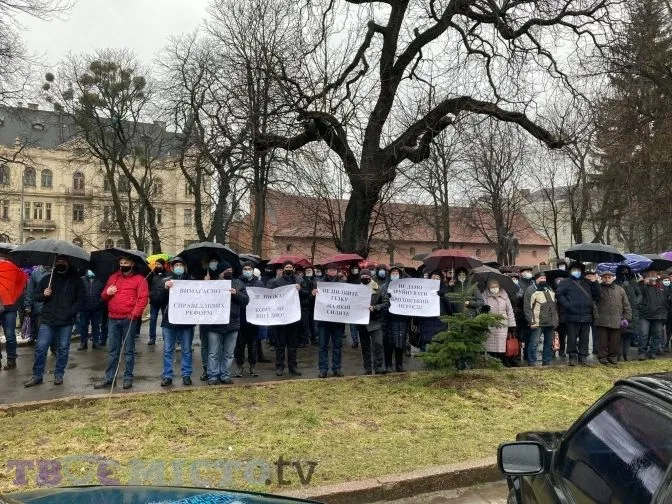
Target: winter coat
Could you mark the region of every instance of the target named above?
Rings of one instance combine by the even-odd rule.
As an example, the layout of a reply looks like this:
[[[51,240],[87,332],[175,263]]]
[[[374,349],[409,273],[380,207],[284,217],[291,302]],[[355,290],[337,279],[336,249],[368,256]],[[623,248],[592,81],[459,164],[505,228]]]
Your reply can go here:
[[[236,289],[236,294],[231,294],[230,320],[228,324],[202,325],[200,331],[224,333],[240,329],[241,325],[241,316],[249,302],[249,297],[246,290],[245,285],[242,281],[234,277],[231,281],[231,287]]]
[[[476,316],[480,311],[484,304],[481,292],[479,291],[477,283],[469,279],[463,283],[456,280],[454,286],[449,286],[445,296],[450,301],[452,313],[460,313],[465,312],[470,316]],[[467,301],[471,304],[467,307],[463,304]]]
[[[97,277],[90,278],[85,275],[81,277],[84,288],[84,295],[81,306],[81,311],[96,311],[101,309],[103,303],[101,297],[104,285]]]
[[[345,324],[343,323],[334,322],[320,321],[316,321],[318,327],[326,327],[337,328],[345,330]],[[341,280],[337,277],[332,278],[327,275],[322,282],[335,283],[348,283]]]
[[[289,285],[299,285],[300,287],[299,293],[300,301],[304,300],[308,296],[312,296],[312,290],[310,291],[308,290],[310,287],[308,283],[302,284],[294,275],[288,276],[282,275],[282,276],[271,279],[266,286],[266,288],[272,289]],[[292,324],[288,324],[288,326],[297,325],[301,324],[301,321],[298,321]]]
[[[526,319],[530,327],[557,327],[559,323],[559,319],[555,294],[550,288],[537,288],[531,293],[529,310],[526,311]]]
[[[36,300],[35,297],[39,289],[39,286],[43,278],[47,277],[51,274],[47,269],[41,266],[34,269],[29,278],[25,292],[24,301],[24,308],[31,309],[32,314],[36,315],[40,314],[44,303]]]
[[[642,299],[641,287],[634,279],[632,275],[628,276],[625,275],[626,267],[624,266],[618,266],[616,270],[616,284],[621,286],[625,291],[632,309],[632,321],[631,325],[636,327],[640,317],[639,309]]]
[[[156,306],[159,306],[162,313],[162,318],[161,327],[175,328],[188,327],[194,327],[194,325],[184,324],[172,324],[169,320],[169,298],[170,290],[165,288],[166,283],[171,280],[175,281],[188,280],[194,279],[186,273],[179,276],[173,272],[162,276],[161,279],[161,285],[162,291],[156,291],[154,295],[155,295]]]
[[[384,338],[389,346],[399,349],[405,348],[408,338],[408,330],[411,317],[390,313],[389,306],[383,310],[383,318]],[[389,288],[389,281],[385,286],[386,290]],[[388,290],[388,299],[392,299]]]
[[[556,295],[558,302],[564,310],[566,323],[572,324],[585,323],[589,324],[593,322],[593,302],[598,300],[600,296],[599,284],[596,282],[591,282],[582,278],[581,279],[567,278],[559,284]]]
[[[610,285],[600,284],[600,298],[597,302],[597,319],[595,322],[595,326],[616,329],[620,328],[620,324],[623,319],[630,321],[632,320],[632,310],[626,292],[622,287],[613,283]]]
[[[300,285],[301,289],[300,293],[303,291],[304,295],[300,295],[300,305],[302,311],[309,311],[314,309],[314,296],[312,296],[312,292],[317,286],[317,282],[314,276],[309,278],[304,276],[301,281]]]
[[[421,344],[429,344],[437,333],[447,330],[447,324],[442,321],[440,317],[452,314],[451,308],[451,303],[445,298],[446,288],[442,285],[438,293],[440,297],[440,313],[439,317],[420,317],[416,318],[419,332],[420,332]]]
[[[514,296],[510,298],[514,312],[514,315],[516,319],[517,325],[523,325],[527,324],[524,311],[524,295],[525,291],[518,285]]]
[[[74,324],[77,314],[80,310],[81,305],[84,295],[84,286],[79,276],[73,268],[69,267],[65,273],[54,273],[51,283],[52,295],[48,297],[44,297],[44,291],[49,286],[50,276],[45,276],[41,281],[37,288],[35,295],[35,300],[44,304],[41,313],[41,323],[50,326],[65,326]]]
[[[248,279],[241,275],[238,279],[242,282],[246,289],[246,295],[247,293],[247,288],[251,287],[256,288],[264,288],[264,284],[260,280],[253,276],[249,279]],[[240,321],[241,327],[243,324],[247,324],[246,309],[240,311]],[[249,293],[248,295],[248,304],[249,302]]]
[[[389,309],[390,305],[389,296],[387,290],[387,284],[380,285],[372,279],[369,285],[372,290],[370,306],[373,308],[370,314],[369,324],[365,326],[367,331],[370,332],[383,329],[383,320],[384,312]]]
[[[107,303],[108,311],[108,318],[113,319],[118,319],[131,318],[139,321],[148,302],[148,284],[143,275],[138,273],[133,273],[127,276],[120,271],[117,271],[110,276],[103,290],[102,299]],[[108,295],[106,290],[114,284],[117,288],[117,292],[112,296]]]
[[[640,315],[643,319],[650,320],[666,320],[668,312],[670,308],[670,300],[668,291],[664,287],[657,285],[645,285],[641,285],[641,291],[642,297],[639,308]]]
[[[491,328],[487,341],[485,343],[485,351],[493,353],[504,353],[506,350],[506,342],[509,327],[516,328],[516,322],[511,303],[507,294],[502,289],[496,294],[491,294],[488,289],[483,295],[484,304],[490,306],[490,313],[494,315],[502,315],[504,319],[501,326],[497,327]]]
[[[148,279],[149,293],[149,303],[153,306],[162,307],[167,302],[167,298],[164,293],[165,289],[165,280],[171,276],[165,272],[157,273],[153,272]]]

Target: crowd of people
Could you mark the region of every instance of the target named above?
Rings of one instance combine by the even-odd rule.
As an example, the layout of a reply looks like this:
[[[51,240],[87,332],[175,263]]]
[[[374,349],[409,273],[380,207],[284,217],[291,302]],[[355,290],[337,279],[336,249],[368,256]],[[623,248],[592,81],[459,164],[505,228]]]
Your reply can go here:
[[[510,366],[538,365],[538,348],[541,342],[541,365],[565,359],[570,366],[591,365],[590,354],[595,353],[600,364],[611,365],[629,358],[629,347],[637,347],[640,359],[652,359],[669,349],[668,315],[672,318],[670,278],[651,270],[636,277],[627,266],[620,266],[614,274],[608,271],[598,275],[580,263],[559,262],[553,278],[546,272],[526,267],[508,275],[516,289],[503,289],[500,275],[491,276],[484,291],[468,269],[426,272],[423,277],[440,281],[440,316],[415,318],[390,313],[389,282],[407,276],[404,266],[382,264],[362,269],[355,262],[346,269],[336,263],[304,268],[290,261],[260,271],[253,262],[242,263],[242,274],[234,275],[234,267],[215,253],[203,258],[201,271],[190,272],[183,258],[159,259],[148,276],[140,272],[135,255],[121,256],[116,271],[103,283],[91,269],[82,277],[63,255],[52,266],[39,266],[32,271],[20,304],[4,306],[0,316],[6,340],[6,371],[17,367],[16,319],[30,318],[35,349],[32,376],[25,384],[26,388],[42,384],[49,350],[55,355],[54,384],[61,385],[66,371],[74,325],[81,336],[77,350],[107,350],[108,358],[104,376],[92,386],[97,389],[110,387],[121,369],[120,362],[123,354],[123,389],[132,388],[136,343],[145,310],[149,304],[149,345],[156,345],[159,319],[163,346],[162,387],[173,385],[176,351],[180,349],[180,375],[185,386],[192,385],[193,362],[192,344],[197,330],[203,367],[200,380],[212,385],[233,383],[232,377],[259,376],[257,362],[275,362],[275,375],[301,376],[297,361],[298,351],[310,345],[317,345],[319,377],[342,376],[342,348],[348,332],[354,349],[360,347],[364,374],[404,372],[404,358],[410,355],[409,334],[421,353],[446,326],[441,316],[462,313],[473,316],[486,312],[502,315],[502,325],[492,328],[484,349]],[[201,280],[231,279],[231,303],[229,323],[217,325],[180,325],[169,322],[168,297],[176,282],[184,279]],[[319,282],[347,282],[371,287],[370,320],[366,326],[313,320]],[[277,288],[294,284],[300,295],[301,319],[295,323],[269,327],[253,325],[246,320],[249,287]],[[506,342],[515,337],[520,343],[520,351],[512,355]],[[261,342],[266,340],[276,355],[267,360]],[[594,349],[589,348],[589,334],[593,335]]]

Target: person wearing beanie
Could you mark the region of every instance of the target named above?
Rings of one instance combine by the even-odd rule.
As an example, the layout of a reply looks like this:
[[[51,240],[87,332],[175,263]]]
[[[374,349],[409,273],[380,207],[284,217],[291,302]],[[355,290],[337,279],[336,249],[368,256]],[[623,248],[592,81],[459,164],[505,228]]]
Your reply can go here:
[[[368,325],[359,325],[358,329],[361,345],[364,369],[366,375],[377,374],[385,374],[384,361],[383,330],[383,315],[385,310],[389,309],[389,298],[386,285],[379,285],[373,278],[373,272],[367,268],[360,271],[360,284],[371,287],[371,303],[369,309],[371,313]]]
[[[162,318],[161,327],[164,345],[163,358],[163,369],[161,386],[165,387],[173,385],[173,365],[176,347],[178,343],[181,347],[181,373],[183,385],[188,386],[192,385],[193,356],[192,347],[195,325],[180,325],[170,323],[168,315],[168,301],[170,289],[174,287],[175,282],[192,279],[188,274],[186,262],[181,258],[176,256],[170,260],[172,272],[166,275],[162,282],[163,286],[163,296],[157,300],[162,308]]]
[[[240,321],[240,331],[235,345],[234,356],[237,366],[237,371],[235,377],[243,377],[244,373],[243,367],[245,362],[245,349],[247,348],[249,371],[250,376],[255,377],[259,376],[256,367],[258,352],[257,348],[258,340],[258,326],[249,323],[246,318],[246,310],[241,310]],[[244,285],[246,290],[251,287],[263,288],[264,286],[259,279],[254,276],[254,264],[246,261],[243,265],[243,271],[240,280]]]
[[[569,365],[574,367],[578,364],[589,366],[588,358],[589,354],[589,336],[591,325],[593,324],[595,311],[594,306],[600,297],[599,284],[595,281],[589,281],[584,278],[585,266],[578,262],[574,262],[569,265],[570,276],[559,284],[556,294],[558,303],[563,308],[567,329],[567,353],[569,357]]]
[[[405,372],[403,365],[403,360],[404,352],[408,338],[408,332],[410,317],[394,314],[390,312],[388,307],[384,312],[385,323],[384,344],[384,359],[387,372],[393,372],[392,359],[394,355],[394,369],[398,372]],[[393,265],[390,269],[390,283],[403,278],[404,274],[404,268],[400,265]],[[389,283],[387,287],[389,294]]]
[[[301,320],[290,324],[275,326],[276,370],[276,376],[283,376],[285,367],[285,356],[287,356],[287,367],[291,375],[300,377],[302,373],[298,370],[297,359],[297,352],[300,342]],[[295,285],[301,299],[309,294],[301,286],[294,273],[294,265],[292,261],[285,261],[282,266],[282,274],[278,277],[269,281],[267,288],[272,289],[289,285]]]
[[[331,362],[331,368],[333,376],[342,377],[342,354],[343,338],[345,331],[345,324],[336,322],[318,321],[317,326],[319,342],[319,378],[326,378],[329,368],[329,349],[331,348],[332,357]],[[327,264],[325,267],[327,275],[323,282],[330,283],[340,283],[345,281],[338,277],[339,272],[336,264]],[[318,288],[312,289],[312,296],[317,296],[318,292]]]
[[[155,345],[156,339],[156,332],[159,313],[162,313],[163,303],[165,298],[164,293],[164,280],[169,276],[165,269],[166,261],[160,257],[156,262],[155,266],[148,279],[150,312],[149,337],[148,345]],[[167,303],[167,298],[165,301]]]
[[[546,276],[544,272],[537,272],[535,278],[534,291],[530,298],[530,302],[525,311],[527,321],[532,331],[529,343],[529,350],[527,354],[527,359],[529,366],[537,366],[537,348],[542,335],[543,337],[542,366],[547,366],[551,365],[553,354],[553,347],[554,329],[558,326],[559,320],[555,294],[548,284]]]

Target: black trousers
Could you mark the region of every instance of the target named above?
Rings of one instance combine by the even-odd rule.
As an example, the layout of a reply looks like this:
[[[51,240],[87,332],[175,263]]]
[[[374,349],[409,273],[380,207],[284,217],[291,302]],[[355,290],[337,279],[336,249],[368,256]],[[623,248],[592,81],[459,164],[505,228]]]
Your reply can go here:
[[[383,368],[384,353],[383,348],[383,333],[382,328],[370,331],[364,326],[358,326],[359,336],[362,352],[364,369],[367,371],[379,370]]]
[[[236,345],[234,351],[234,357],[236,362],[239,367],[243,366],[245,362],[245,350],[247,347],[248,361],[250,367],[256,366],[258,353],[257,346],[257,337],[258,327],[248,323],[243,323],[240,330],[236,341]]]
[[[560,348],[559,349],[559,354],[562,358],[566,354],[567,332],[567,324],[563,322],[558,324],[557,330],[559,337]]]
[[[314,331],[313,312],[307,308],[301,310],[301,342],[307,345],[316,339],[317,336]]]
[[[589,355],[589,336],[591,324],[589,323],[567,323],[567,352],[570,357],[579,357],[579,359],[586,359]]]
[[[300,321],[292,324],[281,326],[275,326],[276,362],[276,369],[285,369],[285,355],[287,352],[287,366],[290,370],[297,368],[297,349],[301,341],[300,334]]]

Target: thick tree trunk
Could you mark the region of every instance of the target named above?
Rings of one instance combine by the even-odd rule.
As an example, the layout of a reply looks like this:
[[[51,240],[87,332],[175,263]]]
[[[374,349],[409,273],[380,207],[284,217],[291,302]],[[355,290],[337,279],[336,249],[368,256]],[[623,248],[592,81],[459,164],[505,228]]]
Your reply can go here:
[[[355,253],[365,258],[369,255],[369,224],[371,220],[372,213],[378,201],[378,193],[368,192],[365,187],[353,185],[353,189],[345,213],[341,241],[340,251],[346,253]]]
[[[265,187],[260,189],[256,188],[254,190],[254,210],[253,225],[252,248],[252,253],[261,256],[263,255],[263,239],[265,228],[265,211],[266,189]]]

